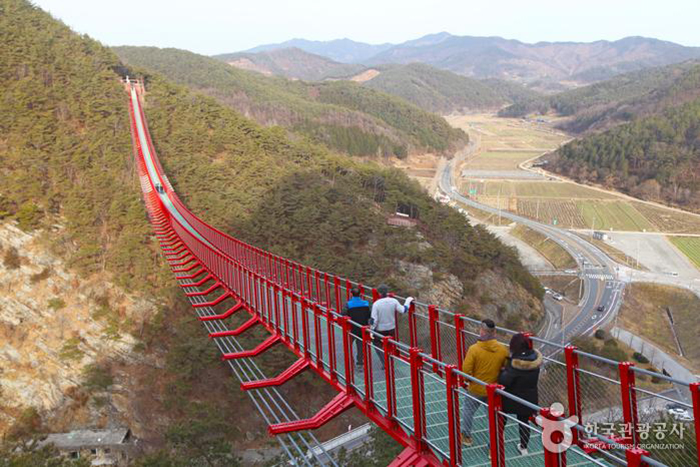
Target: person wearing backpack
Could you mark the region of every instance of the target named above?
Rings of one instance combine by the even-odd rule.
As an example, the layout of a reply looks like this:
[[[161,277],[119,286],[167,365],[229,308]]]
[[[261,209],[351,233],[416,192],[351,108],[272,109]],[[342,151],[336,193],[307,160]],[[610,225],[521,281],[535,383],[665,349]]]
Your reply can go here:
[[[370,306],[368,301],[364,300],[358,287],[351,288],[351,297],[345,305],[342,314],[349,317],[352,322],[352,328],[351,330],[352,338],[355,342],[356,352],[356,367],[363,367],[363,353],[362,330],[362,326],[368,325],[370,320]]]

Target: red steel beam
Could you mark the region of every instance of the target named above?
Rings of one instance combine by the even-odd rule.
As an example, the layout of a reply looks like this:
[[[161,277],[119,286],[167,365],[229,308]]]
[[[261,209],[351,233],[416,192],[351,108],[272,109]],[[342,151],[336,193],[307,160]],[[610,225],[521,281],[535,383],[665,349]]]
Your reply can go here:
[[[188,275],[180,276],[175,276],[177,280],[188,279],[193,279],[195,278],[207,270],[203,267],[194,273]]]
[[[215,306],[219,304],[231,296],[231,292],[225,292],[213,301],[204,302],[198,303],[194,303],[192,306],[196,308],[209,307],[211,307]]]
[[[215,338],[231,336],[237,336],[259,323],[260,321],[259,317],[254,316],[248,320],[236,329],[209,333],[209,338]]]
[[[271,335],[256,347],[254,349],[243,351],[230,353],[226,353],[222,355],[222,360],[228,360],[245,358],[254,357],[259,355],[278,343],[281,339],[279,335]]]
[[[204,296],[209,294],[215,290],[216,290],[222,286],[221,282],[217,282],[204,291],[190,292],[185,293],[185,295],[189,297],[200,296]]]
[[[241,390],[247,390],[275,386],[279,386],[290,380],[305,370],[310,366],[310,362],[303,358],[301,358],[277,376],[270,378],[254,381],[245,382],[241,384]]]
[[[177,273],[188,272],[192,270],[198,266],[200,266],[200,263],[197,261],[186,267],[185,268],[175,269],[172,270],[173,273]]]
[[[197,259],[192,256],[190,254],[188,258],[181,261],[176,259],[174,260],[168,260],[171,267],[179,266],[183,266]],[[186,257],[188,256],[187,254]]]
[[[329,421],[349,409],[354,405],[353,399],[346,394],[340,393],[320,410],[317,414],[310,418],[302,420],[273,424],[268,427],[269,434],[276,435],[297,431],[316,429],[322,426]]]
[[[198,287],[202,285],[214,277],[212,274],[207,274],[205,277],[196,282],[190,283],[180,284],[180,286],[184,288],[191,287]]]
[[[206,321],[226,319],[245,306],[244,304],[240,299],[236,304],[223,313],[215,315],[205,316],[199,318],[200,321]]]
[[[192,254],[187,250],[179,256],[174,258],[167,258],[168,261],[173,260],[180,260]]]
[[[426,459],[415,451],[415,449],[411,447],[407,447],[390,463],[388,467],[424,467],[433,465],[430,461]]]
[[[634,366],[631,362],[621,362],[618,364],[619,370],[621,395],[623,414],[623,419],[626,425],[631,427],[630,438],[629,443],[636,447],[639,442],[638,431],[638,427],[639,423],[637,405],[635,382],[635,375],[631,368]]]

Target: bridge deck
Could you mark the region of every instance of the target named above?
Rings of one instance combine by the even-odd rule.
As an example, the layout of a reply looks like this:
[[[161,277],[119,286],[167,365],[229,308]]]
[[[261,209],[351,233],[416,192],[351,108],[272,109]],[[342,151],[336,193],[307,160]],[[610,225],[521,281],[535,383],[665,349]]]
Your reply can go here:
[[[424,390],[426,434],[427,443],[439,458],[449,458],[449,437],[447,388],[444,377],[434,374],[430,364],[425,364],[421,372]],[[521,455],[517,448],[519,441],[518,422],[506,415],[507,421],[504,434],[506,463],[510,466],[525,467],[543,465],[543,446],[539,427],[531,424],[531,434],[527,455]],[[413,397],[409,362],[401,356],[392,356],[394,376],[396,419],[406,431],[413,433]],[[486,404],[481,405],[475,415],[472,431],[473,445],[462,449],[462,466],[491,466],[488,446],[489,432]],[[386,416],[388,409],[386,375],[383,368],[384,351],[377,347],[371,349],[372,400],[379,411]],[[271,292],[285,306],[297,314],[296,320],[288,319],[286,324],[281,318],[279,325],[283,333],[293,340],[295,336],[302,336],[301,326],[304,321],[302,307],[280,293]],[[341,327],[334,323],[330,326],[334,335],[335,369],[341,382],[347,385]],[[612,465],[600,459],[593,459],[576,446],[572,446],[567,452],[567,466],[577,466]],[[330,341],[328,337],[328,323],[324,317],[320,317],[318,324],[321,346],[321,360],[325,369],[330,371]],[[366,397],[364,367],[355,367],[350,384],[361,396]],[[308,317],[310,335],[315,335],[317,326],[309,310]],[[310,352],[315,360],[318,355],[316,343],[312,338],[309,347]],[[458,389],[461,406],[466,397],[470,397],[465,389]],[[353,341],[351,361],[354,366],[356,348]],[[258,296],[263,297],[266,293],[263,287],[258,287]],[[269,314],[272,322],[276,324],[275,312]],[[299,347],[304,349],[303,339],[298,339]],[[292,324],[295,320],[298,327],[295,332]],[[265,315],[265,304],[261,311]],[[269,303],[263,299],[259,303]]]

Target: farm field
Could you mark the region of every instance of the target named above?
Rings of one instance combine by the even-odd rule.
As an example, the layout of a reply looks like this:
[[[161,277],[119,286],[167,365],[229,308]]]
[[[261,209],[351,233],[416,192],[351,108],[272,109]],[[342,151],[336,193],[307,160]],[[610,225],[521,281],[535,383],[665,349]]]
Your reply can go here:
[[[468,131],[478,133],[482,143],[481,145],[488,150],[493,149],[529,149],[544,152],[557,146],[567,138],[559,133],[555,133],[540,125],[515,119],[509,119],[499,118],[493,115],[481,114],[476,115],[454,116],[445,117],[452,125]]]
[[[447,116],[451,124],[467,131],[478,146],[479,152],[459,168],[460,172],[470,178],[461,178],[461,188],[463,193],[486,205],[510,211],[531,219],[569,229],[589,229],[613,231],[679,233],[700,233],[700,216],[631,200],[620,195],[568,182],[547,180],[541,175],[519,170],[518,166],[524,161],[557,148],[567,137],[548,130],[545,126],[516,119],[503,119],[490,115]],[[419,174],[429,176],[428,171]]]
[[[564,228],[627,231],[656,231],[657,227],[647,219],[629,202],[622,200],[549,199],[517,198],[517,213],[526,217],[559,226]],[[503,201],[502,205],[510,205],[507,201]]]
[[[591,228],[587,225],[576,201],[559,199],[555,200],[517,199],[517,214],[545,223],[556,225],[563,228],[569,228],[578,229]]]
[[[657,230],[664,232],[677,233],[700,233],[700,216],[694,215],[643,203],[633,202],[633,206],[638,211],[653,224],[657,226]]]
[[[693,262],[698,269],[700,269],[700,237],[667,237],[675,246]]]
[[[655,230],[655,226],[653,225],[627,201],[595,202],[597,201],[579,201],[577,203],[587,226],[596,229],[610,230],[637,231]]]
[[[431,193],[436,183],[435,178],[440,162],[440,158],[432,154],[414,154],[402,159],[396,158],[392,158],[388,161],[390,165],[403,170],[412,178],[416,180],[420,185]]]
[[[592,229],[622,231],[651,231],[675,233],[700,233],[700,217],[639,202],[630,201],[612,194],[566,182],[540,181],[487,181],[471,180],[462,180],[462,193],[471,193],[476,200],[492,207],[498,207],[541,222],[553,223],[564,228],[579,229]]]
[[[476,190],[476,195],[491,196],[496,196],[500,193],[501,196],[514,196],[520,198],[543,198],[582,199],[614,199],[616,196],[567,182],[539,181],[481,181],[467,180],[463,182],[463,188]]]
[[[517,170],[520,163],[537,156],[542,152],[524,151],[509,151],[505,150],[501,151],[495,150],[481,152],[475,157],[463,165],[461,169],[468,170]]]

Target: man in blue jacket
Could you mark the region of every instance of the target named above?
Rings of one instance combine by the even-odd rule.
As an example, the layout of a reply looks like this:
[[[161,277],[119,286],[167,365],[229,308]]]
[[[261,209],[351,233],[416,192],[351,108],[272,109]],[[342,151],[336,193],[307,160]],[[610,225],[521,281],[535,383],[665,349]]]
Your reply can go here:
[[[351,333],[355,342],[356,350],[356,366],[363,367],[363,351],[362,332],[361,327],[369,324],[370,316],[370,307],[368,302],[362,298],[358,287],[351,288],[351,298],[344,307],[342,314],[349,317],[352,322],[352,328]]]

